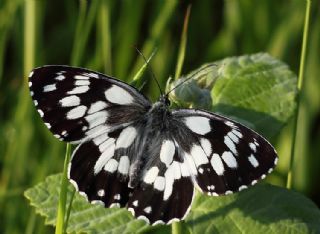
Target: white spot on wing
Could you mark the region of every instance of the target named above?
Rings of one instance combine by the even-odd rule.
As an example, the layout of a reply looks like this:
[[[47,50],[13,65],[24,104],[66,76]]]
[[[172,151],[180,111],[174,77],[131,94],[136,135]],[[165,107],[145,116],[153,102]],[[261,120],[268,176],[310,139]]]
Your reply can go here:
[[[180,162],[180,167],[181,175],[182,177],[186,177],[190,176],[191,171],[190,170],[186,161],[185,161],[181,163]]]
[[[75,95],[71,95],[71,96],[64,97],[64,98],[59,101],[59,102],[62,107],[66,107],[77,106],[80,104],[80,99],[79,97]]]
[[[210,161],[212,167],[217,174],[218,175],[223,175],[224,173],[224,166],[222,161],[219,155],[215,153],[212,156],[211,160]]]
[[[97,191],[97,195],[100,197],[106,196],[105,195],[105,190],[103,189],[101,189]]]
[[[45,116],[44,115],[43,111],[41,109],[37,109],[37,110],[41,117]]]
[[[201,138],[200,142],[201,146],[206,154],[208,158],[211,154],[212,152],[212,147],[210,141],[204,138]]]
[[[33,86],[32,85],[32,82],[30,80],[28,83],[29,87]]]
[[[96,112],[92,114],[86,116],[85,118],[89,125],[89,127],[90,129],[102,124],[106,123],[108,116],[108,112],[106,111],[99,111],[101,112]]]
[[[88,114],[91,114],[106,108],[108,106],[106,102],[100,101],[98,101],[92,104],[91,105],[88,111]]]
[[[226,151],[228,152],[224,152],[222,155],[222,158],[229,168],[237,168],[237,163],[236,159],[230,151]]]
[[[253,154],[251,154],[248,158],[249,162],[251,163],[254,168],[255,166],[255,168],[259,166],[259,164],[257,160]]]
[[[71,179],[69,179],[70,183],[73,185],[76,191],[78,191],[78,184],[76,183],[77,182]],[[69,174],[71,174],[69,173]],[[70,165],[70,164],[69,164]],[[70,167],[70,166],[69,167]]]
[[[239,138],[242,138],[244,136],[241,134],[242,133],[237,130],[233,129],[232,132],[234,134]]]
[[[93,141],[96,146],[99,145],[105,141],[109,138],[108,133],[103,133],[105,134],[102,134],[99,136],[93,139]]]
[[[173,142],[169,140],[164,140],[161,146],[160,155],[160,160],[164,163],[165,163],[167,167],[170,165],[173,160],[173,157],[175,153],[175,146]]]
[[[79,94],[87,92],[89,90],[89,86],[78,86],[76,87],[71,90],[66,93],[68,94]]]
[[[99,78],[99,75],[95,73],[91,72],[87,74],[89,75],[88,76],[95,78]]]
[[[126,175],[128,174],[130,164],[130,160],[129,160],[128,156],[121,156],[120,161],[119,159],[119,164],[118,169],[119,173]]]
[[[192,175],[197,175],[197,169],[194,161],[192,156],[186,153],[185,156],[185,162],[184,162]]]
[[[233,123],[230,121],[225,121],[225,124],[231,127],[234,127],[235,126],[234,123]]]
[[[181,178],[181,173],[179,165],[180,164],[176,161],[174,161],[171,166],[174,173],[174,179],[176,180]]]
[[[239,191],[241,191],[247,188],[247,186],[245,185],[243,185],[239,187]]]
[[[34,72],[35,71],[31,71],[29,75],[29,79],[30,78],[33,76]]]
[[[201,147],[202,146],[194,145],[193,144],[191,151],[191,153],[190,153],[197,168],[198,167],[201,165],[209,163],[209,161],[205,153]]]
[[[234,131],[230,131],[227,135],[234,143],[239,143],[239,137],[232,132]]]
[[[249,147],[254,151],[252,152],[256,152],[257,148],[256,150],[256,144],[252,143],[249,143]]]
[[[154,183],[154,188],[160,191],[163,191],[165,187],[165,178],[162,176],[157,176]]]
[[[51,85],[47,85],[43,87],[43,92],[50,92],[56,90],[56,84],[49,84]]]
[[[101,171],[102,169],[106,164],[112,158],[114,154],[114,151],[115,145],[113,144],[105,150],[101,155],[96,162],[95,166],[94,167],[94,173],[95,175]],[[106,168],[105,169],[106,171]]]
[[[121,148],[126,148],[130,146],[133,142],[137,134],[137,132],[135,128],[133,127],[126,127],[126,128],[122,130],[116,143],[116,149]]]
[[[144,211],[144,212],[148,214],[151,213],[152,209],[151,206],[149,206],[145,208]]]
[[[106,125],[100,125],[91,129],[86,132],[86,135],[92,138],[94,138],[102,134],[107,132],[108,130],[109,132],[110,126]],[[88,126],[84,126],[83,131],[86,131],[87,127]]]
[[[164,177],[165,175],[165,189],[163,195],[163,200],[166,200],[171,196],[173,187],[174,180],[175,178],[173,164],[166,170]]]
[[[76,119],[80,118],[84,116],[87,109],[87,107],[83,105],[76,107],[72,109],[68,112],[66,117],[70,120],[71,119]]]
[[[152,184],[155,180],[158,175],[159,171],[158,167],[153,167],[151,168],[147,171],[147,172],[144,177],[144,182],[148,184]]]
[[[59,76],[55,77],[56,80],[61,81],[65,79],[65,76],[63,75],[57,75]]]
[[[118,163],[115,159],[110,159],[106,164],[105,163],[104,170],[112,173],[116,171],[118,167]]]
[[[227,147],[233,152],[233,154],[237,155],[238,154],[236,148],[235,144],[234,143],[230,138],[229,136],[225,136],[224,138],[224,142]]]
[[[75,75],[74,78],[80,80],[87,80],[90,78],[87,76],[79,75]]]
[[[191,116],[193,117],[189,117],[185,118],[185,123],[189,129],[195,133],[202,135],[204,135],[209,132],[211,131],[210,123],[208,118],[199,116]]]
[[[101,144],[99,146],[99,151],[102,153],[106,150],[113,145],[114,145],[115,140],[113,138],[109,138]]]
[[[105,91],[105,95],[107,100],[113,103],[121,105],[127,105],[132,103],[133,102],[133,98],[129,92],[128,92],[124,89],[115,85],[112,85],[109,89]]]
[[[76,80],[75,83],[76,86],[86,86],[90,85],[90,81],[88,80]]]
[[[136,201],[133,201],[132,205],[133,203],[133,206],[137,207],[138,205],[138,200],[134,200]]]
[[[225,195],[228,195],[234,193],[232,191],[228,190],[225,192]]]

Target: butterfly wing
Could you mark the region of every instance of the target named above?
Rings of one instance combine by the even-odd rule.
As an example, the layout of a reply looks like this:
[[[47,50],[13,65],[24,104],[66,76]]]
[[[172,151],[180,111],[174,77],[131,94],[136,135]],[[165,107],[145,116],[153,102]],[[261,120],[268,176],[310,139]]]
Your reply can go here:
[[[69,164],[68,177],[71,182],[79,193],[85,197],[92,203],[101,203],[107,207],[117,206],[122,207],[126,205],[128,201],[128,197],[131,190],[128,186],[129,177],[128,175],[131,162],[131,153],[137,137],[137,128],[130,126],[129,126],[112,131],[103,133],[91,141],[84,142],[77,147],[73,153],[71,160]]]
[[[29,76],[29,82],[30,92],[35,105],[40,115],[49,129],[58,139],[69,142],[76,143],[97,137],[102,133],[109,131],[116,127],[127,125],[135,121],[151,107],[150,101],[134,88],[120,81],[102,74],[85,69],[66,66],[52,65],[34,69]]]
[[[276,152],[269,142],[260,135],[244,126],[227,118],[205,111],[190,109],[173,110],[173,115],[175,119],[183,123],[185,131],[184,136],[189,136],[188,139],[183,140],[180,133],[176,134],[176,137],[186,153],[186,160],[190,162],[193,173],[192,175],[196,184],[201,191],[214,196],[222,195],[240,191],[254,184],[259,180],[264,178],[272,171],[276,164],[278,159]]]
[[[194,186],[186,167],[181,162],[181,153],[178,146],[170,137],[170,131],[164,132],[160,131],[156,128],[148,127],[147,122],[148,118],[139,122],[121,129],[103,134],[101,137],[83,143],[74,151],[69,167],[69,179],[79,192],[84,196],[92,203],[101,203],[106,207],[110,207],[114,206],[125,207],[136,217],[153,224],[160,223],[170,223],[174,220],[178,220],[183,219],[188,212],[191,204],[194,192]],[[149,134],[153,134],[151,138]]]

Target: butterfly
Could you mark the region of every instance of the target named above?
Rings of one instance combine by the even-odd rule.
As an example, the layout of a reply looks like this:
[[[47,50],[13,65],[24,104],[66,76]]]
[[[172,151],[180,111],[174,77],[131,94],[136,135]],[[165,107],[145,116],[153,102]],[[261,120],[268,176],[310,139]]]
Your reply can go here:
[[[158,101],[152,104],[144,95],[135,88],[119,80],[100,73],[81,68],[57,65],[50,65],[34,69],[29,76],[30,94],[37,110],[45,124],[55,137],[62,141],[78,144],[72,155],[69,165],[68,178],[78,192],[92,203],[98,203],[108,207],[126,207],[134,216],[151,224],[163,223],[168,224],[185,218],[190,210],[196,189],[210,196],[226,195],[243,190],[263,179],[272,171],[278,160],[277,153],[268,141],[252,130],[230,119],[207,111],[195,109],[171,109],[167,93],[161,95]]]

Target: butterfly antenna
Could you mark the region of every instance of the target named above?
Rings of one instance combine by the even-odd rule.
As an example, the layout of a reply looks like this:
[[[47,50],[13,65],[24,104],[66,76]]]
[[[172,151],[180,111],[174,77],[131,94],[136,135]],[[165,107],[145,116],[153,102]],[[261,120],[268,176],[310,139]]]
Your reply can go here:
[[[166,96],[174,90],[180,86],[185,83],[189,80],[193,78],[193,77],[201,72],[206,69],[213,66],[219,66],[216,64],[209,64],[203,67],[203,68],[191,75],[190,76],[190,77],[183,81],[179,84],[174,87],[168,92],[167,91]]]
[[[135,46],[136,51],[141,55],[147,66],[151,74],[151,75],[156,82],[157,85],[160,91],[161,95],[163,95],[163,92],[158,81],[155,76],[155,75],[152,70],[150,66],[148,61],[140,50]]]

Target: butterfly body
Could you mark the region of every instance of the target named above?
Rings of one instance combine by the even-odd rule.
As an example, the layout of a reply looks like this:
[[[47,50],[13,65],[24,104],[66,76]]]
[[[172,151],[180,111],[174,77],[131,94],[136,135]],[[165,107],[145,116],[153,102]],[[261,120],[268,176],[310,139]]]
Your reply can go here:
[[[85,69],[58,65],[37,68],[29,75],[29,84],[32,98],[41,117],[54,136],[63,141],[79,144],[73,153],[69,167],[68,178],[81,195],[85,196],[90,203],[100,203],[107,207],[118,206],[127,208],[135,216],[152,224],[163,223],[184,219],[190,210],[195,188],[211,196],[225,195],[242,190],[256,183],[272,171],[277,161],[277,155],[272,146],[261,136],[242,125],[222,116],[207,111],[192,109],[170,109],[170,102],[167,95],[161,95],[158,101],[153,104],[135,88],[111,77]]]

